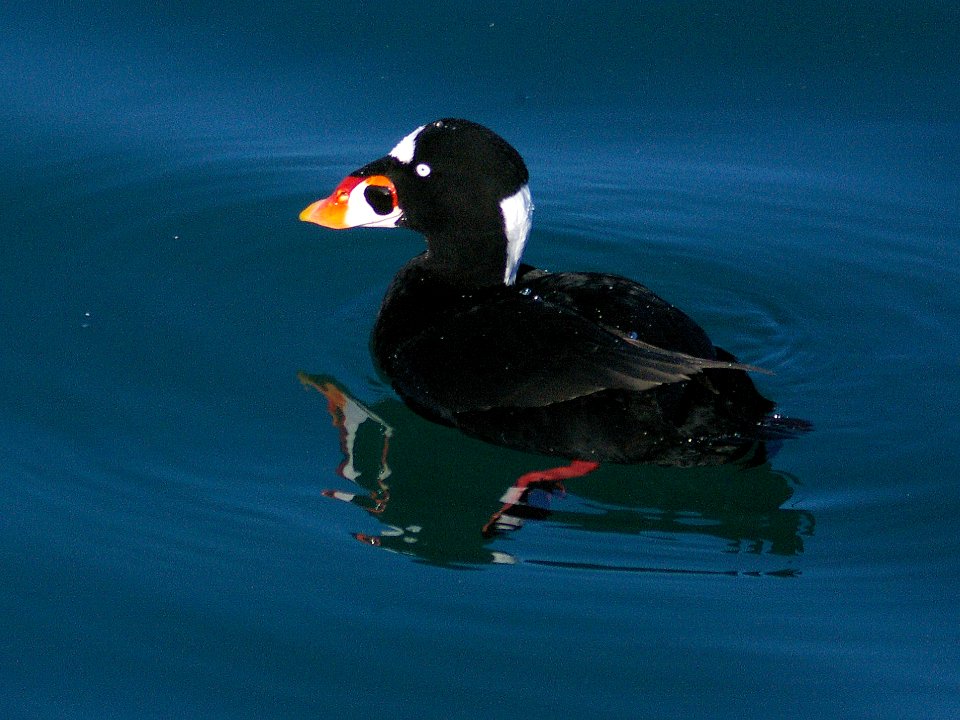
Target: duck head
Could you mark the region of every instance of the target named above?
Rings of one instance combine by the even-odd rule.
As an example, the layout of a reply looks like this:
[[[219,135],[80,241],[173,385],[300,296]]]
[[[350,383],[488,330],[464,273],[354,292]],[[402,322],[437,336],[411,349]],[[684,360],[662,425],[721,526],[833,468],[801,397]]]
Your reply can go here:
[[[405,227],[424,234],[428,247],[423,263],[425,268],[450,281],[465,284],[513,284],[530,227],[533,207],[528,186],[528,171],[519,153],[499,136],[481,125],[465,120],[447,118],[417,128],[402,139],[387,155],[349,174],[327,198],[315,202],[302,211],[299,219],[333,229],[360,227]]]

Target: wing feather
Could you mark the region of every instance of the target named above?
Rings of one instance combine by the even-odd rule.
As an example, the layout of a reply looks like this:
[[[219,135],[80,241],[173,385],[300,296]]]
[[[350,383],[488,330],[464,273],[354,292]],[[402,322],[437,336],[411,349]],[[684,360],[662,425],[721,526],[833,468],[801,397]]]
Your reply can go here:
[[[708,368],[754,371],[759,368],[716,358],[705,358],[660,348],[584,317],[575,309],[537,296],[510,295],[502,299],[481,303],[407,339],[396,350],[393,381],[399,390],[420,404],[446,415],[503,407],[540,407],[611,389],[641,392],[664,384],[684,381]]]

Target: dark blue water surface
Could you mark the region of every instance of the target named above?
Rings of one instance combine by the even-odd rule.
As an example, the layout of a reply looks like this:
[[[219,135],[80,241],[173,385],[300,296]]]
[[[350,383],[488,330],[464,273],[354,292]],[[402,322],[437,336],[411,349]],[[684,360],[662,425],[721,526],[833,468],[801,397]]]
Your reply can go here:
[[[960,717],[960,331],[960,14],[955,3],[646,2],[326,3],[137,4],[115,1],[8,5],[0,12],[0,713],[8,718],[632,717],[768,718],[772,717],[939,718]],[[329,232],[296,221],[299,210],[422,122],[449,115],[467,116],[501,132],[528,158],[537,213],[526,259],[549,269],[609,269],[644,282],[698,319],[720,345],[775,373],[755,380],[783,411],[817,426],[757,468],[606,467],[534,502],[552,511],[492,540],[479,532],[515,478],[555,461],[483,445],[421,420],[401,405],[373,369],[366,342],[382,294],[394,271],[423,245],[408,231]]]

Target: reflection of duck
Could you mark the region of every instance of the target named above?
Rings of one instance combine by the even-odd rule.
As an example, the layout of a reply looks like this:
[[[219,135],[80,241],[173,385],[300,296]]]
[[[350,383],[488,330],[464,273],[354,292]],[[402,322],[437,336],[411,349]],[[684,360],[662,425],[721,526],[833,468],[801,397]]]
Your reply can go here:
[[[494,444],[576,460],[570,467],[586,473],[600,462],[652,462],[671,465],[715,464],[742,457],[759,442],[792,434],[805,426],[771,415],[774,404],[758,393],[745,371],[754,370],[712,344],[698,324],[647,288],[623,277],[602,273],[549,273],[520,263],[532,215],[527,168],[516,150],[490,130],[465,120],[444,119],[416,129],[384,157],[350,174],[329,197],[306,208],[300,218],[328,227],[406,227],[425,234],[428,248],[399,271],[386,295],[373,332],[372,347],[379,366],[408,405],[423,416]]]
[[[353,489],[324,490],[324,495],[363,507],[378,522],[377,529],[354,534],[357,540],[439,564],[477,564],[515,560],[491,540],[499,532],[518,529],[525,521],[550,518],[558,524],[595,533],[652,534],[657,537],[700,538],[718,541],[719,559],[732,553],[791,556],[802,552],[804,536],[812,533],[813,519],[809,513],[781,507],[794,493],[790,479],[765,465],[691,469],[645,468],[640,483],[633,468],[608,466],[575,488],[575,494],[563,497],[560,482],[520,482],[539,473],[528,473],[530,456],[506,451],[458,436],[449,429],[424,422],[391,400],[370,408],[356,399],[331,377],[300,374],[303,384],[324,394],[339,436],[344,459],[337,472],[352,483]],[[781,566],[757,562],[771,571],[783,570]],[[664,558],[656,569],[669,571]],[[610,563],[624,569],[618,558]],[[511,477],[522,478],[509,487]]]

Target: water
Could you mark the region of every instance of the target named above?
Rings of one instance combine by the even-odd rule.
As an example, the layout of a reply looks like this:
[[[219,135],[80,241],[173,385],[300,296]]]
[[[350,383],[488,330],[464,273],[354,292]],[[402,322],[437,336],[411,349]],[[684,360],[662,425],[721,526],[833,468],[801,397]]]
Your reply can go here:
[[[0,618],[0,708],[4,717],[340,717],[371,713],[401,716],[953,717],[960,713],[957,483],[960,377],[960,237],[956,10],[947,3],[739,5],[659,2],[597,6],[573,2],[547,10],[530,3],[319,6],[148,9],[107,2],[4,9],[0,34],[0,333]],[[552,461],[490,447],[422,421],[399,404],[371,367],[366,340],[382,293],[394,270],[422,246],[404,231],[325,232],[295,221],[300,209],[425,120],[447,115],[469,116],[505,134],[527,158],[537,210],[527,260],[550,269],[611,269],[649,284],[704,325],[717,343],[776,374],[755,378],[786,414],[812,420],[816,432],[785,444],[769,465],[746,470],[607,467],[536,503],[549,510],[508,535],[486,540],[480,532],[514,478]],[[357,432],[348,458],[319,387],[328,381],[350,395]]]

